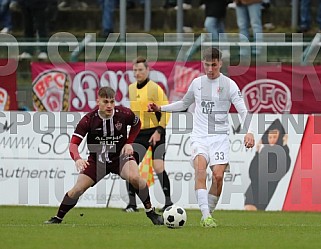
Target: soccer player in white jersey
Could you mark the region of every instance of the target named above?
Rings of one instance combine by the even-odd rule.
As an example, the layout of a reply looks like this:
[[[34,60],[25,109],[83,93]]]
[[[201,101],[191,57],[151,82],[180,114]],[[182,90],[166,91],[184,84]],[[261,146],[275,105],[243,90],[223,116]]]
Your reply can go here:
[[[195,111],[193,119],[193,128],[191,138],[192,163],[195,170],[195,193],[198,204],[202,213],[201,226],[206,227],[217,227],[216,221],[210,216],[217,204],[222,191],[224,171],[229,168],[229,131],[228,114],[232,103],[241,117],[243,128],[247,132],[244,137],[244,143],[246,148],[252,148],[255,143],[253,134],[249,129],[248,119],[246,119],[248,112],[239,88],[235,82],[220,72],[222,65],[222,54],[217,48],[207,48],[203,54],[203,65],[206,75],[201,76],[193,80],[185,96],[179,101],[167,105],[159,106],[154,103],[148,104],[148,110],[151,111],[173,112],[186,110],[191,104],[195,103]],[[212,184],[208,193],[206,183],[206,170],[208,165],[212,171]]]

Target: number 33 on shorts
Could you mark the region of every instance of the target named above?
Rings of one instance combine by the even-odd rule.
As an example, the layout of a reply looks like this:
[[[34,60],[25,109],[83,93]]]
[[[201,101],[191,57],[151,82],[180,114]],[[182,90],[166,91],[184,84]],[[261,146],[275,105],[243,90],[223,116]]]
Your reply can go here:
[[[214,159],[217,160],[224,160],[225,159],[224,154],[224,152],[216,152],[214,153],[215,157]]]

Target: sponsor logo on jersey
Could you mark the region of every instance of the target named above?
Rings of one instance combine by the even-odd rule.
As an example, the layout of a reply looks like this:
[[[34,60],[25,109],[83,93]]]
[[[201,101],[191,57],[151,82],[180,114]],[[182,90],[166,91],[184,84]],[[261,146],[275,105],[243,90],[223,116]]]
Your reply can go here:
[[[213,101],[207,101],[203,100],[201,103],[202,109],[202,113],[205,114],[212,114],[215,104]]]
[[[118,131],[122,129],[122,123],[118,121],[117,122],[115,125],[115,127]]]
[[[217,89],[217,93],[222,93],[224,88],[222,87],[218,87]]]

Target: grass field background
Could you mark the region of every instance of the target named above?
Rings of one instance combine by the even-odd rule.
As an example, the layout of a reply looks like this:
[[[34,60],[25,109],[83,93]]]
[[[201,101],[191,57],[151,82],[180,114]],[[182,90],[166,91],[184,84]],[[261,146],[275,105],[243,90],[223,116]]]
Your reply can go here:
[[[220,225],[216,228],[203,228],[199,226],[200,216],[200,210],[187,210],[187,223],[182,229],[169,229],[164,226],[154,226],[146,216],[143,210],[137,213],[125,213],[119,209],[107,208],[75,208],[70,211],[61,225],[46,225],[42,223],[55,214],[57,209],[52,207],[8,206],[0,206],[0,249],[16,248],[44,249],[75,248],[79,249],[108,248],[123,249],[139,248],[143,249],[192,248],[248,248],[321,248],[321,213],[283,212],[256,212],[234,211],[216,211],[214,215]]]

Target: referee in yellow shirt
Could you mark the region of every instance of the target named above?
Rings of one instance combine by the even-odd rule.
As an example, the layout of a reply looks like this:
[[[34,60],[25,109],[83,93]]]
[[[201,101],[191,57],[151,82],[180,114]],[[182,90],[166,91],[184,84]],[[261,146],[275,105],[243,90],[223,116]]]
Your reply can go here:
[[[153,151],[153,168],[161,184],[165,197],[165,206],[159,211],[164,211],[167,207],[172,205],[170,194],[170,182],[164,166],[165,148],[165,128],[169,120],[170,114],[160,113],[148,112],[147,107],[149,103],[153,102],[159,105],[163,105],[168,104],[168,99],[162,88],[156,83],[149,79],[149,67],[146,58],[142,57],[137,57],[133,63],[133,70],[136,81],[129,86],[129,92],[130,108],[141,119],[141,130],[135,140],[133,147],[135,152],[134,156],[138,164],[141,162],[149,146],[152,145]],[[129,195],[129,205],[123,210],[127,212],[138,212],[135,194],[137,190],[130,184],[126,183]]]

